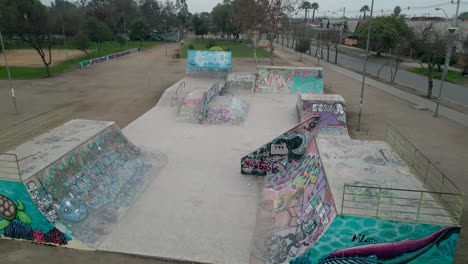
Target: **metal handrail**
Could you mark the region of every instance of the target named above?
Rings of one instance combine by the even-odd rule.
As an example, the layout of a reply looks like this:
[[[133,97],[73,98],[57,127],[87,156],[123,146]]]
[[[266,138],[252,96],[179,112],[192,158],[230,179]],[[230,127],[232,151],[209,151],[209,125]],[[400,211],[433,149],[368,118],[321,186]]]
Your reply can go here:
[[[1,159],[0,160],[0,180],[18,181],[22,182],[21,172],[17,155],[16,154],[8,153],[0,153],[0,157],[4,157],[5,156],[13,158],[11,159],[13,160]],[[18,177],[16,178],[6,177],[3,175],[14,175]]]
[[[177,101],[178,97],[178,93],[182,86],[182,84],[185,90],[186,84],[185,86],[185,81],[182,81],[178,86],[178,88],[177,88],[175,93],[174,94],[171,99],[171,107],[175,106],[174,105],[174,101]]]

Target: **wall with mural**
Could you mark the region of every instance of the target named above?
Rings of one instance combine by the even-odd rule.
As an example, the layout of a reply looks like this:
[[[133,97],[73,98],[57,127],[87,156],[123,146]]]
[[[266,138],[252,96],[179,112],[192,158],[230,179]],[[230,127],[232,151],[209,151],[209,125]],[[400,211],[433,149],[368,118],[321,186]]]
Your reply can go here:
[[[347,129],[346,118],[346,111],[344,99],[336,100],[322,100],[320,99],[314,100],[310,98],[306,100],[302,97],[305,97],[301,94],[298,101],[297,108],[299,116],[301,121],[309,118],[313,116],[320,116],[318,133],[328,135],[348,135]],[[334,95],[319,95],[322,96],[336,96]],[[314,97],[314,95],[309,95],[309,97]]]
[[[163,154],[157,152],[143,153],[141,149],[128,142],[116,125],[113,125],[63,158],[57,161],[25,181],[25,185],[35,205],[49,221],[65,234],[77,240],[90,247],[97,247],[105,235],[110,233],[143,189],[162,168],[168,162]]]
[[[303,254],[289,263],[294,264],[321,264],[344,263],[365,263],[369,264],[376,263],[409,264],[452,263],[459,235],[460,227],[443,226],[378,219],[347,216],[343,217],[339,216],[333,222],[325,234],[313,247]]]
[[[233,96],[229,96],[228,103],[220,105],[210,105],[207,109],[205,121],[211,124],[226,124],[239,125],[243,123],[247,114],[248,108],[247,104],[243,101]]]
[[[292,163],[294,163],[298,161],[307,154],[307,148],[315,135],[318,124],[318,118],[312,118],[301,123],[297,126],[266,144],[255,151],[247,155],[241,159],[241,173],[243,174],[264,175],[273,174],[283,170]]]
[[[23,239],[43,243],[51,243],[62,246],[63,245],[67,245],[71,238],[53,226],[36,207],[22,182],[6,181],[0,180],[0,236],[18,239]]]
[[[230,51],[204,51],[188,50],[188,61],[187,74],[188,76],[206,73],[212,73],[227,74],[231,72],[232,65],[231,60],[232,55]]]
[[[225,89],[225,93],[229,94],[236,93],[253,93],[253,89],[255,81],[255,75],[252,73],[230,73],[227,78],[226,80]]]
[[[285,263],[307,251],[326,231],[336,215],[336,211],[328,182],[324,172],[314,138],[307,149],[307,154],[302,159],[288,163],[285,170],[265,178],[259,215],[258,215],[254,253],[251,263]]]
[[[255,86],[255,92],[274,93],[323,93],[323,68],[307,68],[285,67],[263,66],[257,66],[256,75],[257,78]]]
[[[136,48],[134,49],[133,49],[117,53],[106,56],[101,57],[81,62],[78,63],[79,67],[83,68],[93,64],[96,64],[105,61],[115,59],[119,57],[131,54],[140,51],[140,48]]]

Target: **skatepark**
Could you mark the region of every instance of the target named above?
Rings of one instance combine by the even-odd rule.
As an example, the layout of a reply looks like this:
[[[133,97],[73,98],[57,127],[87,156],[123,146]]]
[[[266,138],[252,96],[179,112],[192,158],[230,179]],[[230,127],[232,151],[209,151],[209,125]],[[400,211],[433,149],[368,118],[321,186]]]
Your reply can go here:
[[[258,66],[255,73],[231,73],[230,56],[213,54],[210,61],[200,61],[194,53],[187,70],[187,76],[167,89],[156,106],[121,130],[111,121],[73,119],[2,154],[2,168],[6,167],[0,191],[3,196],[2,218],[3,236],[90,250],[101,250],[208,263],[380,263],[385,260],[394,263],[423,263],[435,258],[441,263],[451,263],[457,242],[464,194],[444,175],[396,130],[389,126],[386,132],[386,142],[352,140],[347,133],[346,103],[340,95],[323,94],[323,71],[319,68]]]

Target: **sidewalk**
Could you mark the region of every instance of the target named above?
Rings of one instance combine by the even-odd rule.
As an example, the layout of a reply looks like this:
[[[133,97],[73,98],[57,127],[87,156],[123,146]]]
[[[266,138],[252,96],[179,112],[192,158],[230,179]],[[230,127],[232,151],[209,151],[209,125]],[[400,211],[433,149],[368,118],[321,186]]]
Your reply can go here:
[[[368,78],[366,78],[366,84],[370,85],[378,89],[398,97],[402,99],[417,105],[423,106],[434,112],[436,107],[436,103],[406,92],[381,82]],[[463,125],[468,127],[468,116],[448,108],[441,105],[439,108],[439,114],[457,122]],[[359,81],[362,81],[362,75],[356,73],[338,66],[334,64],[329,63],[323,60],[320,60],[320,65],[327,67],[345,75]],[[318,64],[318,59],[312,56],[303,53],[302,58]],[[284,48],[280,45],[275,43],[275,47],[284,49],[284,50],[294,54],[297,54],[293,49],[284,47]]]

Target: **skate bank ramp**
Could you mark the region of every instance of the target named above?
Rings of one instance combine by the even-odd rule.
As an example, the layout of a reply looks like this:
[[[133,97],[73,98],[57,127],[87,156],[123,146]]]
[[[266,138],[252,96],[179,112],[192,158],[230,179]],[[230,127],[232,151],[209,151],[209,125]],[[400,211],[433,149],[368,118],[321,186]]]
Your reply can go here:
[[[140,149],[127,140],[115,122],[111,122],[84,120],[73,120],[25,143],[13,151],[20,157],[19,166],[23,174],[23,182],[34,204],[48,221],[66,236],[81,243],[90,248],[95,248],[100,244],[104,237],[114,231],[116,225],[140,194],[150,182],[162,169],[167,162],[166,158],[161,152]]]
[[[305,151],[303,155],[297,159],[289,159],[282,170],[274,174],[267,175],[264,180],[261,203],[259,209],[251,259],[251,263],[286,263],[301,255],[313,246],[327,230],[337,214],[329,185],[320,157],[313,134],[304,147]],[[312,118],[309,122],[316,120]]]

